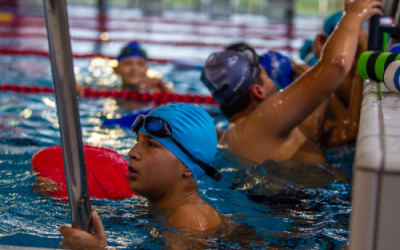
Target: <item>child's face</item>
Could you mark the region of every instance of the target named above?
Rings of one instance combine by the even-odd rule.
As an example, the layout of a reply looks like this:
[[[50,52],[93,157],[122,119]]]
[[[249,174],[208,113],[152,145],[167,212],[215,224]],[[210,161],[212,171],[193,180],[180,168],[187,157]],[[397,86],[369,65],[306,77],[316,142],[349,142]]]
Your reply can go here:
[[[165,195],[172,186],[179,181],[182,181],[183,173],[185,169],[185,165],[173,154],[156,140],[146,134],[139,132],[137,137],[138,141],[136,145],[131,149],[128,155],[130,159],[129,166],[128,164],[129,171],[127,174],[128,179],[130,179],[130,188],[134,191],[147,198],[161,197]]]
[[[146,76],[147,66],[146,59],[142,57],[135,57],[132,56],[124,58],[120,61],[119,61],[118,65],[114,70],[117,75],[120,75],[122,80],[123,84],[132,85],[136,85],[141,83],[145,81],[146,80]]]

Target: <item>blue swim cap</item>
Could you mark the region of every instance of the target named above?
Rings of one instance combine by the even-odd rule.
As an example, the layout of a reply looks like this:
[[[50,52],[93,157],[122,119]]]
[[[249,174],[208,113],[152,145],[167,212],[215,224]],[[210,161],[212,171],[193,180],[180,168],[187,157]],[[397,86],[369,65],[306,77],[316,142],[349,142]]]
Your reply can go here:
[[[343,12],[341,11],[330,16],[325,22],[323,30],[325,34],[330,35],[333,31],[341,19],[343,15]]]
[[[264,54],[262,59],[260,63],[266,71],[269,77],[274,83],[278,91],[279,90],[285,88],[292,83],[292,78],[293,74],[292,65],[290,59],[276,51],[270,51]]]
[[[304,62],[310,66],[314,66],[318,61],[313,52],[312,53],[313,40],[306,40],[303,45],[300,49],[300,57]]]
[[[300,49],[300,57],[302,60],[306,60],[305,59],[310,52],[312,52],[313,40],[309,40],[309,39],[305,41]]]
[[[130,56],[135,57],[143,57],[146,59],[147,59],[147,55],[146,53],[140,46],[137,42],[131,42],[121,49],[119,54],[117,58],[118,61],[120,61],[125,58]]]
[[[174,104],[160,107],[152,111],[148,114],[162,118],[169,124],[172,130],[172,136],[187,149],[192,156],[210,165],[214,159],[217,149],[217,136],[213,121],[209,114],[201,108],[188,104]],[[142,132],[154,138],[185,164],[190,170],[195,180],[196,181],[204,175],[205,171],[191,158],[182,151],[179,148],[170,137],[162,138],[157,137],[148,133],[143,125],[138,132]]]
[[[224,105],[234,101],[240,97],[249,90],[249,88],[253,83],[259,72],[259,58],[254,51],[246,50],[239,52],[231,50],[212,53],[206,62],[202,72],[201,79],[206,86],[211,92],[213,96],[220,105]]]

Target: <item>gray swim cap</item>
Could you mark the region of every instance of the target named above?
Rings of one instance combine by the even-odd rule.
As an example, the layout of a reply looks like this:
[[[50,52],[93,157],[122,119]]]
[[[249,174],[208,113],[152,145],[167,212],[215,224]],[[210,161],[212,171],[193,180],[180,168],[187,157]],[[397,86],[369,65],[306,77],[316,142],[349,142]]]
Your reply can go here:
[[[259,72],[259,56],[249,50],[239,51],[227,50],[229,51],[218,52],[212,53],[207,60],[202,72],[201,79],[203,82],[211,92],[213,96],[220,105],[224,105],[234,101],[247,92],[254,81]]]

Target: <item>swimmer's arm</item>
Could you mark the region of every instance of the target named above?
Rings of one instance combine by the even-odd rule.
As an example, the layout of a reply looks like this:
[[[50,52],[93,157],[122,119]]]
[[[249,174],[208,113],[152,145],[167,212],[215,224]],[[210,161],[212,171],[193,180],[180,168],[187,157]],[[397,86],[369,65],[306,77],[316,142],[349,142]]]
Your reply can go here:
[[[364,81],[358,71],[355,74],[355,78],[353,79],[353,83],[352,85],[350,101],[348,111],[348,115],[350,123],[354,124],[358,127],[359,122],[362,103],[363,93],[363,83]]]
[[[328,147],[334,147],[338,146],[355,141],[357,136],[362,101],[363,79],[357,71],[352,83],[350,102],[349,107],[347,111],[347,117],[341,121],[341,124],[332,130],[324,134],[323,139],[323,144]]]
[[[335,91],[335,93],[344,104],[345,104],[348,108],[352,93],[352,88],[354,81],[356,77],[357,67],[358,60],[362,53],[366,51],[367,49],[367,45],[368,37],[363,28],[360,29],[360,30],[358,42],[358,46],[355,59],[353,63],[352,67],[349,73]]]
[[[358,35],[360,31],[361,24],[373,15],[383,13],[375,6],[382,6],[381,1],[376,1],[365,4],[366,0],[356,0],[347,4],[346,13],[329,39],[323,49],[321,60],[286,89],[282,92],[277,92],[262,102],[249,117],[248,121],[258,128],[257,130],[267,130],[269,134],[273,134],[279,137],[285,137],[309,115],[335,90],[350,70],[357,48]]]

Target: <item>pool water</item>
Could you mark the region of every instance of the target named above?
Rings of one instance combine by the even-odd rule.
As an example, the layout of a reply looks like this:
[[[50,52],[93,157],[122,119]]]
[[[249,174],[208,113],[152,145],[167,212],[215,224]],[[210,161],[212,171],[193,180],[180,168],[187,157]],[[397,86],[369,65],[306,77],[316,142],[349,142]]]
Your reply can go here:
[[[213,164],[224,176],[218,183],[206,177],[198,181],[200,195],[220,212],[226,219],[220,230],[213,236],[202,237],[209,249],[346,249],[349,243],[349,217],[351,209],[351,169],[354,153],[354,144],[339,148],[325,150],[329,164],[310,165],[291,161],[279,163],[268,161],[258,165],[230,154],[225,148],[219,148]],[[54,96],[49,95],[0,92],[0,244],[52,248],[57,248],[61,239],[58,229],[62,225],[72,223],[68,203],[38,195],[30,189],[36,179],[31,170],[30,160],[38,150],[61,143]],[[170,229],[158,218],[143,197],[121,200],[92,199],[92,208],[98,211],[107,232],[108,244],[124,249],[162,249],[165,245],[164,233]],[[105,127],[101,125],[103,120],[121,116],[131,111],[129,106],[111,98],[103,99],[79,98],[79,103],[83,140],[85,144],[105,147],[115,150],[126,158],[129,150],[135,143],[135,134],[131,131],[117,127]],[[0,55],[0,83],[34,84],[52,86],[52,79],[49,59],[33,56],[18,56]],[[105,60],[75,59],[74,63],[77,80],[86,85],[112,87],[121,84],[108,66],[112,62]],[[151,64],[150,67],[164,75],[165,82],[173,82],[173,90],[180,93],[191,93],[210,94],[199,80],[200,69],[181,70],[170,64]],[[224,129],[228,123],[217,107],[210,105],[200,105],[213,117],[216,127]],[[43,47],[44,40],[31,42],[23,39],[2,39],[0,45]],[[167,50],[167,55],[198,54],[204,59],[208,51],[191,48]],[[72,42],[73,48],[82,51],[89,47],[86,43]],[[148,46],[151,55],[162,55],[163,50]],[[153,108],[153,103],[136,105],[135,110]],[[105,48],[112,48],[114,53],[120,45],[113,45]],[[232,225],[236,225],[236,229],[231,231]]]
[[[249,239],[246,232],[257,238],[253,248],[263,248],[263,244],[284,249],[342,249],[348,245],[348,225],[351,208],[350,200],[351,190],[351,166],[353,161],[354,145],[326,151],[330,165],[308,165],[295,162],[278,163],[270,161],[257,165],[229,154],[224,148],[219,148],[213,165],[223,173],[223,179],[218,183],[204,176],[198,183],[200,195],[221,213],[242,224],[245,230],[239,230],[228,236],[222,234],[206,239],[211,248],[247,247],[240,238]],[[30,163],[32,156],[41,149],[60,143],[59,127],[53,95],[25,94],[10,92],[1,92],[0,100],[0,244],[29,246],[53,248],[57,247],[61,239],[58,229],[61,225],[70,224],[70,214],[68,204],[54,199],[39,196],[31,191],[31,186],[35,181],[35,177],[32,173]],[[109,245],[130,249],[158,249],[163,247],[165,242],[161,235],[167,228],[149,212],[149,203],[141,197],[118,201],[108,200],[92,200],[92,208],[98,211],[108,233],[108,241]],[[135,144],[135,136],[133,132],[116,127],[106,128],[101,126],[101,120],[128,112],[113,99],[100,99],[80,98],[79,103],[84,144],[111,148],[127,158],[128,151]],[[151,67],[163,72],[167,81],[173,80],[175,90],[183,92],[208,92],[199,82],[200,70],[181,71],[170,65],[153,65]],[[52,83],[48,61],[35,58],[37,66],[48,66],[43,72],[36,72],[38,80],[14,69],[3,72],[5,79],[10,75],[22,83],[30,80],[29,84],[38,83],[43,85]],[[217,107],[210,105],[201,106],[210,113],[219,127],[224,128],[227,122],[221,115]],[[30,58],[14,56],[9,58],[2,57],[0,64],[5,65],[30,60]],[[90,65],[90,59],[79,63]],[[150,108],[153,104],[144,104],[145,108]]]

